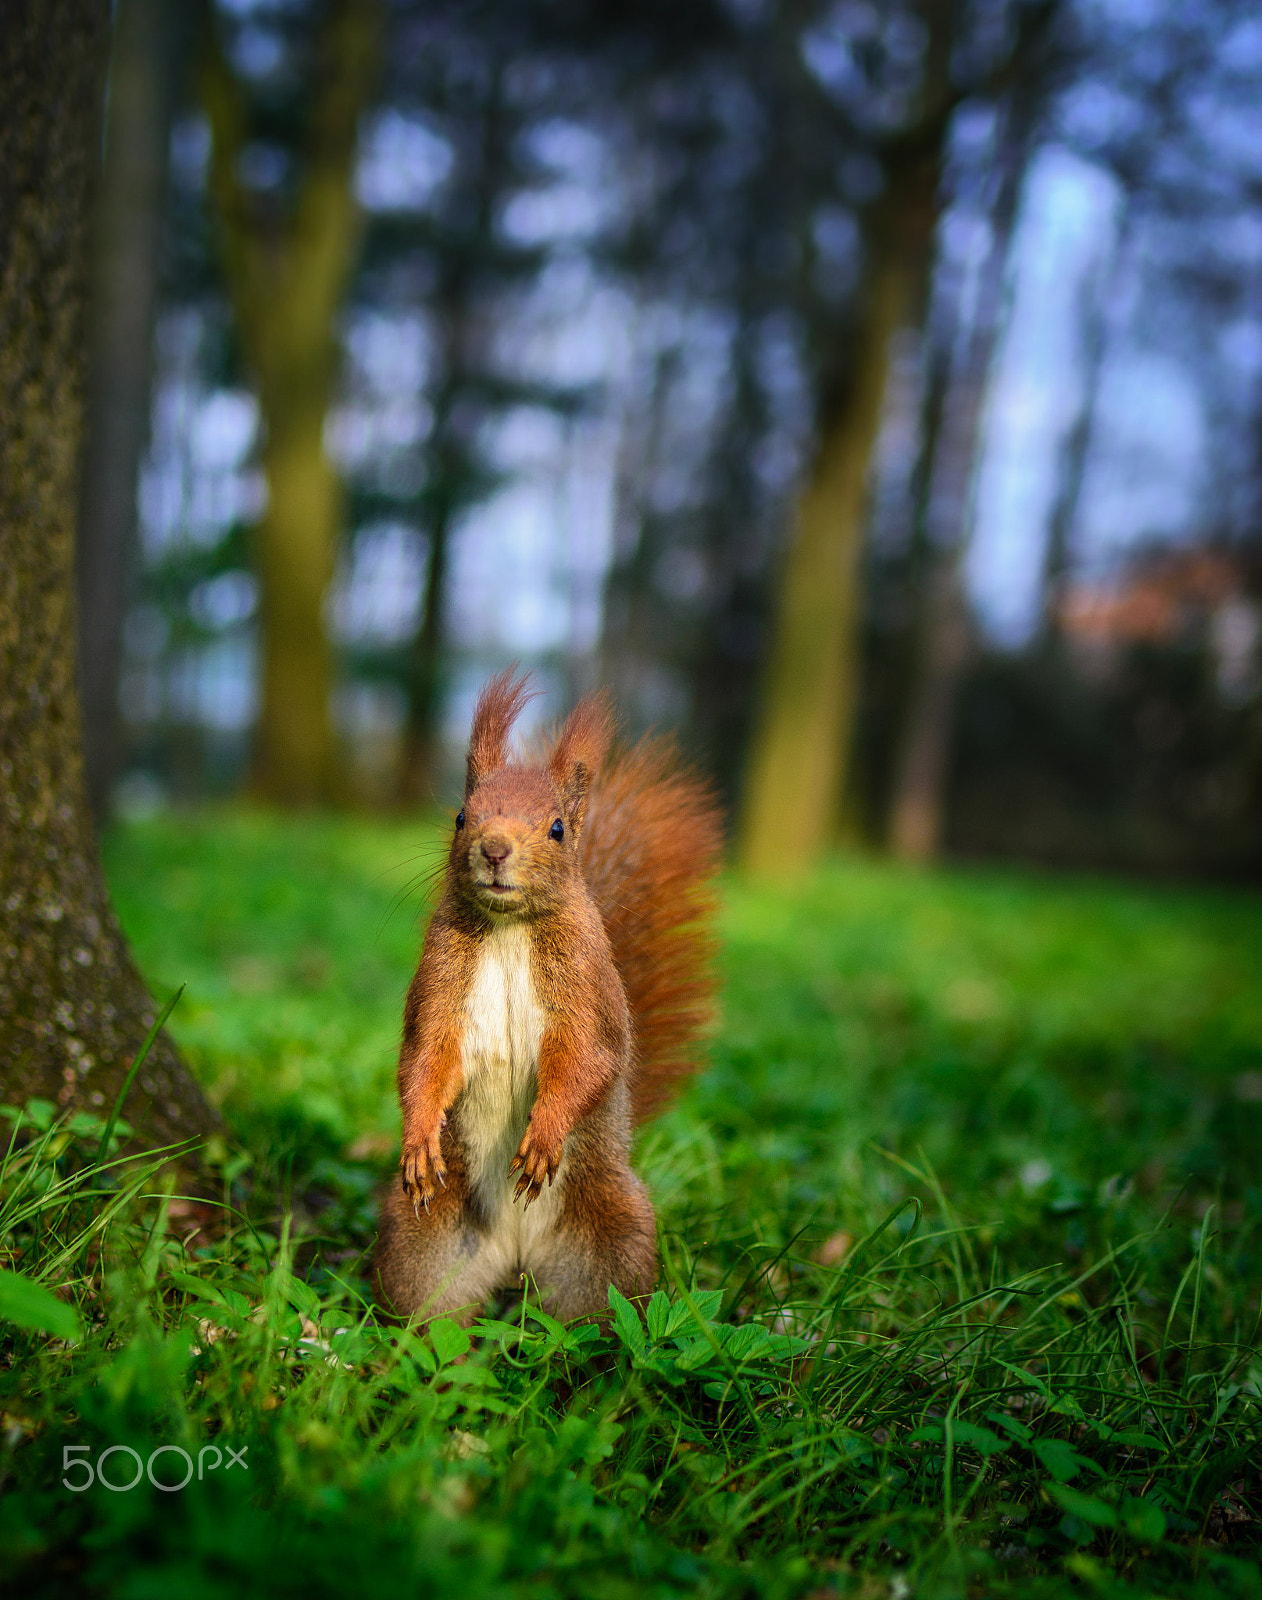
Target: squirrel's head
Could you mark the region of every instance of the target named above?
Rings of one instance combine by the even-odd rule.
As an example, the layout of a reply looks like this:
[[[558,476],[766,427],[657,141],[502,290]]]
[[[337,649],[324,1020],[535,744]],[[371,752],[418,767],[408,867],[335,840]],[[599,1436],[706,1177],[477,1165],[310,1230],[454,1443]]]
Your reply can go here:
[[[463,899],[491,921],[541,914],[559,903],[580,879],[579,848],[591,786],[605,759],[612,734],[612,716],[604,693],[588,696],[575,707],[539,766],[510,760],[509,737],[514,721],[532,695],[527,679],[510,668],[485,684],[476,706],[469,745],[463,806],[455,820],[450,860],[453,880]]]

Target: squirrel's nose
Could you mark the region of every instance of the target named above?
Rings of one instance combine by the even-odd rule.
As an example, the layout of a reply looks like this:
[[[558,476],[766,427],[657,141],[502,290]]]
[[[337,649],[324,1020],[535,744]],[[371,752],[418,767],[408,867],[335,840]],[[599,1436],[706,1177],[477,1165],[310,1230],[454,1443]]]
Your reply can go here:
[[[512,842],[503,835],[493,834],[484,837],[480,844],[481,852],[489,864],[494,867],[503,863],[512,852]]]

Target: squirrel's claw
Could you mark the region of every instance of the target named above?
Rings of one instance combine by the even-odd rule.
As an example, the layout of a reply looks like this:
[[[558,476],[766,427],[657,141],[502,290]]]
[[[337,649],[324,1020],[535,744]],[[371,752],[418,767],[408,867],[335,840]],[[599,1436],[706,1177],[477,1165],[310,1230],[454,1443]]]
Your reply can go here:
[[[428,1214],[436,1194],[436,1185],[446,1188],[445,1166],[442,1160],[437,1133],[425,1140],[405,1143],[400,1162],[400,1180],[404,1191],[413,1202],[414,1211],[419,1221],[421,1206]]]
[[[527,1174],[523,1173],[518,1182],[514,1196],[514,1202],[524,1196],[524,1203],[523,1210],[527,1210],[533,1202],[538,1199],[542,1191],[542,1185],[537,1181],[531,1179]]]
[[[514,1195],[514,1201],[525,1197],[526,1208],[541,1196],[545,1181],[551,1188],[560,1163],[564,1141],[560,1139],[553,1148],[541,1142],[533,1127],[529,1124],[521,1144],[509,1167],[509,1176],[519,1173]]]

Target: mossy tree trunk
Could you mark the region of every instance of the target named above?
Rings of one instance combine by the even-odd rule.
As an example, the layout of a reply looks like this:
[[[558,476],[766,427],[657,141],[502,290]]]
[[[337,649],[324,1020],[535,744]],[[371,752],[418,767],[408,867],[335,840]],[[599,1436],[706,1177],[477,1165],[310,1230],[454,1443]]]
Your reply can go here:
[[[897,161],[869,234],[870,263],[857,342],[844,387],[823,412],[812,469],[796,507],[775,617],[772,647],[748,763],[739,852],[742,868],[761,876],[789,876],[811,868],[838,834],[857,689],[860,566],[866,520],[869,466],[879,430],[893,337],[919,319],[927,280],[935,217],[940,138]]]
[[[362,225],[352,184],[357,128],[375,82],[381,20],[373,0],[333,0],[323,31],[318,79],[293,207],[249,193],[240,179],[240,158],[250,140],[249,109],[208,28],[202,92],[213,136],[211,183],[221,222],[226,274],[241,351],[257,385],[265,435],[262,455],[269,501],[257,533],[257,567],[261,590],[262,682],[254,768],[254,788],[265,797],[283,804],[309,804],[338,798],[342,783],[330,707],[333,666],[324,613],[343,516],[341,486],[324,446],[324,426],[337,369],[336,320],[358,253]]]
[[[99,862],[84,780],[76,674],[74,541],[85,362],[85,303],[91,196],[99,157],[102,92],[109,37],[109,0],[7,0],[0,35],[0,77],[6,100],[0,123],[0,1099],[18,1103],[38,1094],[64,1107],[110,1107],[154,1014],[111,909]],[[206,1131],[216,1120],[168,1041],[160,1036],[126,1108],[129,1121],[150,1142],[181,1138]]]

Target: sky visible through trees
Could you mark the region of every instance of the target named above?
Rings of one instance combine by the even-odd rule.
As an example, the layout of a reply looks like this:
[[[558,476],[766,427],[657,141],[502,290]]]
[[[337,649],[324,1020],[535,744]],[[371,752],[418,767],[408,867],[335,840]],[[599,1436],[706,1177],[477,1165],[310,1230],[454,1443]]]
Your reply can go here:
[[[364,254],[335,322],[340,361],[323,441],[344,488],[344,525],[324,614],[338,662],[332,706],[354,792],[386,803],[403,794],[406,730],[433,718],[436,737],[457,738],[487,669],[517,657],[541,670],[543,717],[597,678],[612,678],[632,724],[679,723],[737,804],[792,519],[827,394],[854,358],[878,203],[899,144],[928,112],[933,53],[943,41],[943,160],[925,310],[892,343],[864,537],[858,740],[844,805],[866,835],[881,838],[920,660],[934,660],[931,568],[957,574],[969,641],[949,701],[967,721],[978,672],[998,672],[1006,696],[1052,632],[1072,637],[1051,698],[1137,648],[1180,646],[1252,704],[1260,645],[1256,565],[1262,400],[1262,26],[1246,5],[978,4],[702,5],[685,22],[664,10],[397,4],[387,9],[383,72],[360,127],[351,188],[364,222]],[[206,37],[186,41],[187,83],[173,120],[150,440],[137,480],[142,570],[124,632],[125,803],[232,788],[244,778],[259,705],[259,593],[251,530],[265,512],[265,417],[222,285],[210,125],[196,87]],[[209,8],[208,22],[254,120],[236,174],[260,215],[283,215],[300,189],[320,6],[234,0]],[[1081,625],[1166,550],[1215,549],[1232,573],[1170,603],[1193,621],[1179,633]],[[984,759],[966,731],[947,740],[945,785]],[[1139,726],[1155,690],[1125,687],[1116,714]],[[1190,689],[1171,716],[1205,721]],[[1256,763],[1226,784],[1255,793]],[[1256,744],[1255,714],[1228,742]],[[421,789],[442,793],[441,764]]]

